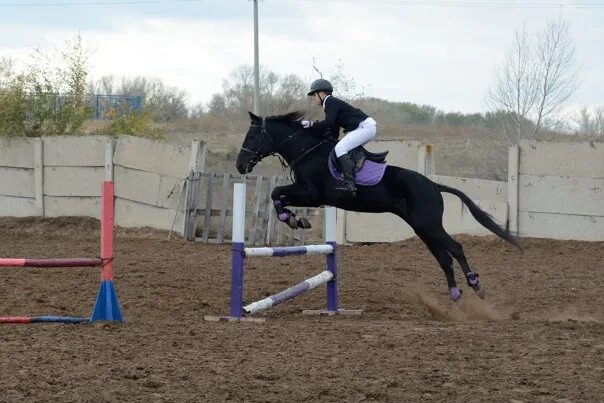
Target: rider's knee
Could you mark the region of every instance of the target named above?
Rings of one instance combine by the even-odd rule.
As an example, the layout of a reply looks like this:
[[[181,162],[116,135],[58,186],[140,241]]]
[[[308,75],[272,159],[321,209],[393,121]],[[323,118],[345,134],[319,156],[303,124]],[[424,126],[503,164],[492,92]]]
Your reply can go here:
[[[339,157],[349,152],[348,151],[345,146],[342,142],[338,142],[335,146],[334,148],[336,156],[336,157],[340,158]]]

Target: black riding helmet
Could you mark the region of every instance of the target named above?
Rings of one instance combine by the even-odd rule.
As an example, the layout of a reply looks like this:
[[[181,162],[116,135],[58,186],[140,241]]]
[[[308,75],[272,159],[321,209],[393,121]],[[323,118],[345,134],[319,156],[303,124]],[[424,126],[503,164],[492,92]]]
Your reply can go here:
[[[325,93],[331,94],[333,91],[333,87],[331,83],[327,80],[321,78],[316,80],[311,83],[310,90],[307,95],[310,96],[317,92],[322,91],[327,92]]]

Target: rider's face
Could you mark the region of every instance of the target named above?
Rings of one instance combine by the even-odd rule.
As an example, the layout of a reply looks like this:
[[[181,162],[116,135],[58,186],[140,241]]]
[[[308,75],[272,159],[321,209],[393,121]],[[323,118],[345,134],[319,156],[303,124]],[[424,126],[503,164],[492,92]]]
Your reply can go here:
[[[314,103],[319,106],[322,106],[322,100],[324,99],[325,95],[325,93],[321,91],[322,92],[316,92],[312,95]]]

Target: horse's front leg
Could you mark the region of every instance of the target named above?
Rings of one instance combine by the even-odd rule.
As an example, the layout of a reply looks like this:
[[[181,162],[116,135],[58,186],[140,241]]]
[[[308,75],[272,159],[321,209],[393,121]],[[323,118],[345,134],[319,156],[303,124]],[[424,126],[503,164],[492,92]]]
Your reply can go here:
[[[275,187],[270,195],[279,220],[287,224],[290,228],[295,229],[299,228],[306,229],[311,228],[311,224],[305,217],[297,218],[293,212],[285,207],[290,205],[299,206],[312,206],[313,194],[311,191],[294,183],[290,185]]]

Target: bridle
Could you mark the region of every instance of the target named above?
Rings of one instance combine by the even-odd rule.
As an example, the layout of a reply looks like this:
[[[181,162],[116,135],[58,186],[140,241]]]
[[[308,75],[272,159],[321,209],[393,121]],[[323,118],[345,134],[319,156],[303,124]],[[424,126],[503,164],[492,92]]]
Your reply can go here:
[[[250,159],[250,163],[256,164],[264,158],[270,155],[274,155],[276,152],[274,151],[263,155],[260,151],[262,147],[261,146],[264,139],[264,136],[268,134],[266,130],[266,119],[267,118],[263,117],[261,126],[253,124],[254,123],[250,124],[250,127],[261,127],[260,140],[258,144],[257,150],[252,150],[242,146],[240,150],[254,155]]]
[[[284,144],[292,140],[299,135],[303,133],[303,129],[298,130],[276,145],[271,152],[263,153],[260,150],[265,137],[269,135],[266,129],[266,118],[263,116],[261,125],[251,123],[250,127],[261,128],[260,137],[258,144],[257,150],[253,150],[243,147],[240,150],[254,155],[250,159],[250,163],[256,164],[266,157],[276,155],[279,159],[284,170],[288,168],[292,170],[297,163],[313,151],[323,144],[333,140],[330,138],[326,138],[306,151],[303,147],[300,155],[289,163],[281,157],[278,152],[279,148]]]

